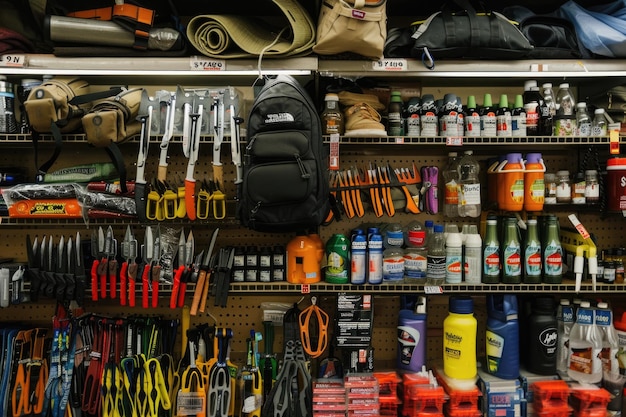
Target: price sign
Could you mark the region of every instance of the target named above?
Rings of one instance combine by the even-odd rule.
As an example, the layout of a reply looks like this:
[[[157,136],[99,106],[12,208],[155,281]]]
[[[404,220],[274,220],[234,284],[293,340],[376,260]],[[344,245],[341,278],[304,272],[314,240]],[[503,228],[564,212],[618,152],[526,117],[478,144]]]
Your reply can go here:
[[[446,140],[446,145],[449,146],[462,146],[463,144],[463,137],[447,137]]]
[[[339,170],[339,134],[330,134],[330,141],[329,164],[329,168],[332,170]]]
[[[301,287],[301,294],[309,294],[311,290],[311,288],[309,284],[302,284]]]
[[[401,71],[407,71],[408,64],[406,59],[398,58],[392,59],[385,59],[377,61],[373,61],[372,65],[373,71],[392,71],[396,72]]]
[[[224,60],[208,59],[195,57],[191,57],[190,62],[190,66],[191,70],[196,71],[226,71],[226,65]]]
[[[1,55],[0,66],[3,67],[24,67],[26,60],[26,55],[11,54]]]
[[[425,294],[430,294],[428,295],[437,294],[443,294],[443,288],[439,286],[425,286],[424,289]]]

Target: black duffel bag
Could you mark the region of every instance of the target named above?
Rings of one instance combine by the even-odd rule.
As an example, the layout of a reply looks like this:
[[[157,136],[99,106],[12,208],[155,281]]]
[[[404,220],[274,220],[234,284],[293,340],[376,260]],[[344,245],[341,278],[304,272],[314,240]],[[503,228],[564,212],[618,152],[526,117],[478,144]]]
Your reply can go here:
[[[445,3],[440,11],[435,13],[417,27],[412,35],[414,43],[411,55],[422,59],[424,53],[432,55],[433,59],[451,58],[492,59],[516,59],[526,57],[533,48],[529,41],[518,28],[503,15],[494,11],[479,11],[467,0],[452,0]]]

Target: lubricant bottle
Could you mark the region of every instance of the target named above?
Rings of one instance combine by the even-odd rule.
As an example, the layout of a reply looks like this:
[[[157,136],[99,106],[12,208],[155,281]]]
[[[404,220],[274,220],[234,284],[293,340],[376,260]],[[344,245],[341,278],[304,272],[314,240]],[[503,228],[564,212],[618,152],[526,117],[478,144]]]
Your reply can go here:
[[[390,101],[388,108],[388,136],[404,136],[404,128],[403,105],[400,91],[392,91]]]
[[[446,239],[446,273],[445,282],[451,284],[457,284],[462,282],[462,274],[463,264],[462,249],[463,241],[460,233],[449,233]]]
[[[397,334],[398,345],[397,354],[397,369],[414,372],[419,372],[425,364],[426,358],[426,345],[427,341],[426,334],[426,325],[427,321],[426,308],[426,297],[420,296],[416,301],[414,309],[408,309],[404,308],[399,311]]]
[[[496,133],[498,137],[508,137],[512,136],[512,117],[510,108],[508,106],[508,98],[506,94],[501,94],[500,100],[496,114]]]
[[[475,378],[477,373],[476,348],[476,343],[477,321],[473,314],[473,301],[471,297],[467,296],[451,296],[449,299],[449,315],[444,319],[443,326],[443,369],[446,376],[457,379],[466,380]]]
[[[519,328],[517,298],[514,294],[489,294],[487,297],[487,313],[488,317],[486,327],[486,342],[487,368],[488,372],[500,378],[507,379],[517,379],[519,375],[520,358],[519,353]]]
[[[475,96],[471,95],[468,98],[465,114],[464,120],[465,126],[465,136],[470,137],[477,137],[481,135],[480,128],[480,115],[479,110],[476,105]]]
[[[516,96],[513,108],[511,111],[511,126],[512,136],[517,137],[527,137],[527,128],[526,124],[527,120],[526,111],[525,113],[522,95],[516,95]]]

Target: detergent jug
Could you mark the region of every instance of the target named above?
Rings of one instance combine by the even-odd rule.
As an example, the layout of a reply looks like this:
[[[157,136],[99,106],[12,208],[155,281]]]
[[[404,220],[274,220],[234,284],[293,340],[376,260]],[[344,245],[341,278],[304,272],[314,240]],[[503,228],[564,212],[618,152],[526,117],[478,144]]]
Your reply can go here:
[[[298,235],[288,243],[286,248],[287,262],[287,282],[297,284],[307,284],[316,283],[321,281],[321,262],[324,251],[319,246],[314,239],[306,235]]]
[[[509,211],[521,211],[524,205],[524,164],[521,153],[511,153],[506,155],[506,159],[498,166],[497,173],[498,194],[497,199],[499,209]]]

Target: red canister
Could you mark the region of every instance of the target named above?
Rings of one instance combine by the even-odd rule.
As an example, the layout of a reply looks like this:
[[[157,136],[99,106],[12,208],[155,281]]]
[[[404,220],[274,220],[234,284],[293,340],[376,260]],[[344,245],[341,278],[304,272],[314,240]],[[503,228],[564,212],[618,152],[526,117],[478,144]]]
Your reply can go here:
[[[608,160],[607,163],[607,184],[606,188],[607,198],[607,206],[609,211],[626,211],[626,157],[616,157]]]

